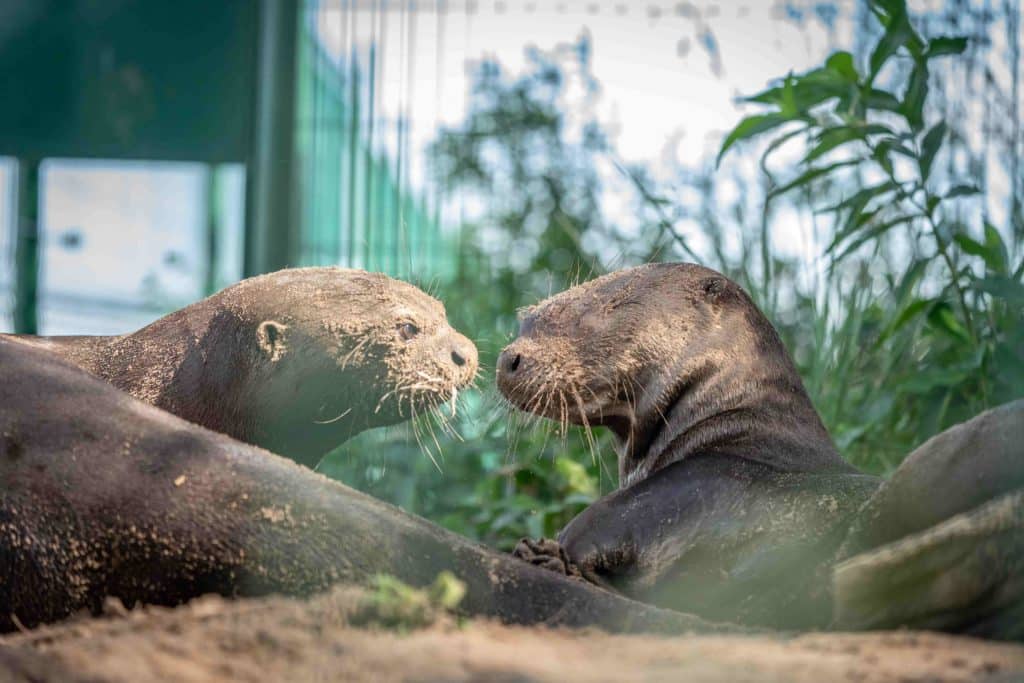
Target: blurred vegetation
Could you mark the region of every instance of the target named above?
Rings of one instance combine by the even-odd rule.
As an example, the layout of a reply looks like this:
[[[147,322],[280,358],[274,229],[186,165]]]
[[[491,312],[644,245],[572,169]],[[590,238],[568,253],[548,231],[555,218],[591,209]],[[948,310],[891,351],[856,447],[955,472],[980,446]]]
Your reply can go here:
[[[785,76],[745,102],[756,109],[726,136],[717,158],[694,168],[679,168],[673,181],[655,180],[649,169],[624,164],[589,111],[601,88],[590,72],[588,39],[547,52],[532,49],[527,73],[514,79],[493,62],[478,64],[469,115],[459,128],[441,131],[433,150],[435,169],[450,193],[484,197],[484,205],[469,213],[460,235],[460,270],[455,280],[435,288],[456,327],[476,335],[484,366],[479,390],[464,393],[453,423],[463,440],[448,434],[438,425],[417,444],[402,430],[361,436],[324,460],[322,471],[466,535],[507,550],[519,536],[551,536],[589,502],[616,487],[614,452],[607,434],[591,446],[577,429],[563,435],[507,410],[492,389],[495,356],[516,331],[515,309],[603,271],[650,260],[698,260],[740,281],[775,323],[796,360],[811,396],[844,456],[864,470],[885,474],[927,437],[986,408],[1024,395],[1024,218],[1021,214],[1019,140],[987,131],[1010,175],[1009,205],[1003,225],[990,221],[984,179],[969,143],[976,121],[956,115],[957,93],[944,91],[945,64],[977,58],[976,36],[921,35],[901,0],[870,1],[871,38],[862,56],[836,51],[819,69]],[[609,223],[602,210],[603,168],[613,168],[635,208],[637,224],[626,229]],[[822,245],[809,264],[779,249],[778,223],[807,219],[814,230],[807,243]],[[726,183],[744,190],[728,201],[721,190]],[[441,455],[439,472],[420,449]]]

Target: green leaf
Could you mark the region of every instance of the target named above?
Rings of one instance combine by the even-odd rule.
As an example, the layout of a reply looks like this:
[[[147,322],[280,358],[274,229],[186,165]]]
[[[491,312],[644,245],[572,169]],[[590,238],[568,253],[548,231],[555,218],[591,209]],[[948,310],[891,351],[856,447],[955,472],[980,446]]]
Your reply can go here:
[[[864,140],[870,135],[891,133],[891,130],[884,126],[875,124],[868,125],[844,126],[825,129],[817,136],[816,144],[803,159],[801,163],[805,164],[814,160],[842,145],[855,140]]]
[[[921,130],[925,123],[925,101],[928,97],[928,62],[922,59],[914,63],[913,70],[910,74],[910,79],[906,86],[899,112],[914,131]]]
[[[932,307],[927,316],[927,320],[932,327],[963,343],[969,342],[969,336],[965,328],[956,316],[949,304],[944,302],[939,302]]]
[[[921,144],[921,155],[919,159],[919,166],[922,179],[922,182],[926,182],[930,174],[933,162],[937,153],[940,148],[947,129],[945,121],[940,121],[931,128],[925,135]]]
[[[916,259],[911,268],[906,271],[895,291],[895,299],[898,304],[903,305],[909,298],[913,290],[922,278],[929,264],[928,259]]]
[[[928,78],[929,74],[927,64],[924,60],[918,60],[915,64],[908,83],[900,109],[900,112],[908,122],[913,130],[920,130],[923,126],[923,108],[928,92]]]
[[[832,98],[848,98],[856,91],[852,84],[840,73],[824,68],[820,68],[797,76],[791,74],[778,85],[743,99],[747,102],[774,105],[784,114],[788,112],[794,115],[798,112],[804,112]]]
[[[886,61],[902,47],[909,36],[906,30],[909,26],[906,22],[898,19],[890,22],[886,30],[872,51],[869,62],[871,81],[880,72]]]
[[[930,40],[928,45],[927,56],[929,59],[947,55],[958,55],[963,53],[967,46],[968,42],[966,37],[959,36],[953,37],[938,37]]]
[[[975,195],[980,193],[981,191],[977,186],[968,184],[959,184],[947,191],[943,198],[947,199]]]
[[[781,115],[792,118],[796,116],[799,112],[793,85],[794,77],[791,71],[784,80],[782,92],[782,96],[779,105]]]
[[[765,132],[793,120],[792,117],[783,116],[777,113],[769,113],[749,116],[740,121],[724,140],[716,160],[716,167],[720,162],[726,151],[735,143]]]
[[[838,162],[821,167],[810,168],[793,180],[769,192],[769,197],[775,197],[797,187],[807,184],[814,180],[830,173],[839,168],[857,164],[860,162],[855,159]]]
[[[840,51],[834,53],[828,57],[825,63],[826,68],[840,75],[846,80],[851,83],[856,83],[859,79],[859,75],[856,68],[852,54],[846,51]]]
[[[891,10],[886,11],[886,16],[879,17],[885,27],[885,31],[873,50],[870,59],[870,74],[869,81],[873,81],[889,58],[898,52],[900,47],[905,47],[910,54],[916,58],[921,55],[924,47],[923,42],[910,23],[906,8],[902,3],[892,3]]]
[[[869,88],[866,93],[862,93],[862,98],[869,108],[885,110],[885,111],[900,112],[901,101],[893,94],[884,90],[873,88]]]
[[[901,13],[905,15],[906,9],[904,0],[869,0],[868,6],[877,14],[879,10],[883,11],[885,16],[878,17],[883,23],[883,25],[888,25],[888,20]]]
[[[781,146],[794,137],[808,131],[810,126],[803,127],[790,131],[774,139],[765,150],[760,159],[760,164],[765,173],[770,176],[770,174],[766,166],[768,157]]]
[[[877,144],[871,155],[874,160],[880,164],[889,175],[893,175],[893,164],[889,155],[892,149],[893,143],[887,140],[883,140]]]
[[[967,235],[962,233],[959,233],[953,236],[954,241],[958,244],[963,251],[974,256],[984,257],[986,250],[985,246]]]
[[[871,240],[878,239],[893,227],[911,222],[915,216],[905,215],[871,226],[863,231],[835,259],[837,262],[843,259]],[[831,247],[826,251],[831,251]]]
[[[990,270],[998,274],[1005,275],[1008,273],[1009,263],[1009,258],[1008,251],[1000,233],[992,224],[986,221],[984,226],[985,234],[985,245],[988,255],[985,260]]]
[[[840,211],[852,207],[858,206],[862,208],[873,198],[897,189],[897,185],[890,181],[886,181],[878,185],[866,188],[859,191],[850,197],[834,205],[822,209],[817,213],[826,213],[836,211]]]
[[[902,310],[894,321],[886,336],[900,329],[931,306],[935,302],[931,299],[916,299],[912,301]]]

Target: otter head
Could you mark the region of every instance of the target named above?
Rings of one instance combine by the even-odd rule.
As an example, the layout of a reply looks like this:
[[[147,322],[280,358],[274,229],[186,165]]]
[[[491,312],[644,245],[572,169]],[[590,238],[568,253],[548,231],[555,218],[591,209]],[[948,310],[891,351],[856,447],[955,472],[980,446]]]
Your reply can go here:
[[[609,274],[561,293],[521,312],[519,336],[500,353],[497,368],[497,383],[504,396],[519,409],[565,423],[609,427],[617,437],[621,485],[632,484],[667,464],[700,450],[741,450],[759,437],[758,428],[776,410],[796,412],[815,432],[814,447],[835,452],[774,329],[739,286],[715,271],[693,264],[650,264]],[[750,447],[753,459],[782,461],[763,444]]]
[[[449,326],[443,305],[415,286],[379,274],[340,268],[304,268],[286,270],[246,280],[221,293],[224,306],[238,322],[232,343],[246,350],[243,362],[248,367],[241,390],[249,441],[313,465],[325,452],[364,429],[400,423],[450,400],[476,376],[477,352],[472,342]]]

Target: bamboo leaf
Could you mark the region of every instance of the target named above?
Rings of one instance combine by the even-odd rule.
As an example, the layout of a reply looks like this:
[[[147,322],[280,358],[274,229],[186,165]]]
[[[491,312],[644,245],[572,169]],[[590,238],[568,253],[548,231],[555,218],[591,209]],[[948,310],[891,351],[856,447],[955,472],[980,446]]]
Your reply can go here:
[[[953,187],[947,191],[943,198],[947,199],[973,195],[979,194],[980,190],[977,186],[968,184],[961,184]]]
[[[767,160],[770,155],[789,140],[796,136],[806,132],[810,129],[810,126],[804,126],[804,127],[790,131],[774,139],[765,150],[760,159],[760,164],[763,170],[768,173],[766,166]]]
[[[901,106],[901,102],[894,94],[887,91],[875,88],[868,88],[866,93],[862,93],[862,98],[869,108],[895,112],[899,112]]]
[[[838,211],[857,206],[864,207],[873,198],[897,189],[897,186],[889,180],[878,185],[866,188],[859,191],[850,197],[836,204],[820,210],[819,213],[825,213]]]
[[[917,316],[929,308],[935,302],[931,299],[915,299],[902,310],[894,322],[889,333],[894,332],[901,328]]]
[[[928,71],[927,62],[923,60],[916,61],[903,97],[903,101],[900,108],[900,112],[908,122],[913,130],[920,130],[923,126],[923,108],[928,92]]]
[[[929,59],[947,55],[958,55],[963,53],[967,46],[968,42],[966,37],[960,36],[952,37],[938,37],[930,40],[928,45],[927,56]]]
[[[982,257],[986,255],[986,250],[985,246],[964,233],[959,233],[953,236],[954,240],[963,251],[971,255]]]
[[[846,51],[840,51],[834,53],[828,57],[825,63],[826,68],[838,74],[851,83],[856,83],[859,79],[859,75],[856,68],[852,54]]]
[[[830,173],[839,168],[857,164],[860,162],[855,159],[838,162],[821,167],[810,168],[793,180],[779,187],[774,189],[769,193],[769,197],[775,197],[797,187],[807,184],[814,180]]]
[[[945,121],[940,121],[931,128],[925,135],[922,141],[921,148],[921,155],[919,159],[919,166],[922,179],[922,182],[926,182],[930,174],[933,162],[937,153],[940,148],[947,129]]]
[[[892,134],[891,130],[885,126],[874,124],[867,125],[845,126],[825,129],[817,137],[817,144],[808,153],[801,162],[805,164],[814,160],[842,145],[855,140],[864,140],[871,134]]]
[[[836,257],[836,262],[840,261],[856,250],[868,241],[880,238],[885,233],[897,225],[908,223],[913,220],[914,216],[905,215],[870,227],[864,231],[844,249],[842,253]]]
[[[769,113],[749,116],[740,121],[724,140],[716,160],[716,166],[720,163],[722,158],[728,149],[735,143],[765,132],[793,120],[793,118],[775,113]]]
[[[984,226],[985,234],[985,246],[989,255],[986,262],[990,269],[997,274],[1004,275],[1008,274],[1009,260],[1008,251],[1000,233],[990,222],[986,221]]]
[[[969,336],[966,329],[956,316],[953,310],[948,303],[940,302],[933,306],[927,315],[927,319],[930,325],[934,328],[945,333],[956,340],[965,343],[969,342]]]

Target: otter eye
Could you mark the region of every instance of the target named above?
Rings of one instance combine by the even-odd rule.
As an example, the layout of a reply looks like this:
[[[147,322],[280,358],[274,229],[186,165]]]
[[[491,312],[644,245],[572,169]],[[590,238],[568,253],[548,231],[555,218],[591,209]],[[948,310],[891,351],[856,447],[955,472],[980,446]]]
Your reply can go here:
[[[399,334],[403,340],[408,341],[410,340],[418,334],[420,330],[415,324],[408,322],[399,324],[398,328]]]

